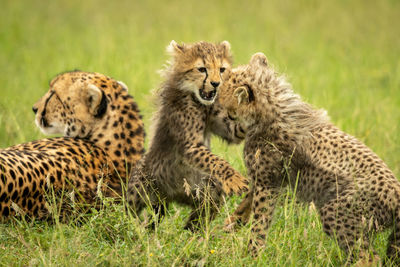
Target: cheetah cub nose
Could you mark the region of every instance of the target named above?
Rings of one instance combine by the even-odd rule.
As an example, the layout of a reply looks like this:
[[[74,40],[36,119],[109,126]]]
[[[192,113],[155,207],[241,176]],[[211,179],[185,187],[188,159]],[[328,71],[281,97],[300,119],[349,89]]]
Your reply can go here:
[[[219,86],[220,82],[214,82],[212,81],[210,82],[213,87],[215,88]]]
[[[34,107],[32,107],[33,112],[36,114],[38,110],[38,108]]]

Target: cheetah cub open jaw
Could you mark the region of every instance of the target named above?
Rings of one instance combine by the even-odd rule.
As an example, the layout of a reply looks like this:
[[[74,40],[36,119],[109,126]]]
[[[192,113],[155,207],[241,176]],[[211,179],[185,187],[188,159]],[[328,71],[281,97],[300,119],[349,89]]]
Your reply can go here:
[[[265,56],[259,52],[252,57],[249,64],[232,70],[231,76],[220,89],[219,102],[235,116],[247,123],[247,130],[244,151],[245,161],[252,184],[250,191],[227,223],[240,221],[246,223],[252,214],[254,219],[249,249],[255,256],[264,245],[267,232],[281,188],[287,185],[291,188],[297,188],[296,195],[300,200],[314,203],[322,221],[323,230],[331,236],[336,238],[339,245],[352,256],[357,255],[371,261],[375,260],[379,257],[373,252],[374,256],[370,257],[370,234],[388,227],[394,228],[387,247],[387,256],[395,260],[399,260],[398,256],[400,244],[400,183],[384,162],[364,144],[352,136],[343,132],[331,123],[324,110],[319,110],[302,101],[293,91],[290,84],[269,65]]]

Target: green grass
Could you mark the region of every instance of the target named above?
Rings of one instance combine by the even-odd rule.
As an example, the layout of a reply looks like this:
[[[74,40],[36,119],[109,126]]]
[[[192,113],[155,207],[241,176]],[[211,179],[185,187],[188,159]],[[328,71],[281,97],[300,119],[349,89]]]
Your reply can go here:
[[[126,82],[139,105],[148,131],[152,112],[156,109],[151,103],[151,92],[161,82],[157,72],[166,61],[165,47],[173,39],[179,42],[230,40],[237,64],[247,62],[253,53],[263,51],[278,70],[286,73],[296,92],[313,105],[327,109],[332,119],[340,128],[362,140],[384,159],[399,178],[400,172],[400,2],[393,0],[318,1],[310,0],[242,1],[238,0],[206,1],[153,0],[141,1],[72,0],[66,1],[2,0],[0,14],[0,148],[44,137],[35,127],[32,106],[47,90],[49,80],[59,72],[75,69],[100,72]],[[176,205],[172,206],[167,217],[152,231],[145,228],[143,222],[125,216],[121,205],[111,204],[93,215],[83,225],[17,221],[0,224],[0,265],[35,265],[117,266],[122,265],[145,266],[191,265],[204,266],[338,266],[347,259],[332,240],[323,233],[316,213],[307,207],[295,203],[289,193],[282,198],[269,233],[265,252],[255,261],[245,253],[249,234],[249,226],[244,227],[234,234],[221,231],[223,222],[240,197],[229,198],[215,221],[197,234],[182,230],[189,209]],[[234,167],[245,173],[240,146],[228,147],[218,140],[214,140],[213,150],[231,162]],[[387,232],[376,238],[374,247],[384,257]]]

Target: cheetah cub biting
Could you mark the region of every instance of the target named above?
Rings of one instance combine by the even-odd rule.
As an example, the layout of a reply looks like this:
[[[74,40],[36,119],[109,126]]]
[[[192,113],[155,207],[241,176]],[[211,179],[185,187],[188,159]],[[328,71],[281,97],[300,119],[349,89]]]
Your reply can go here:
[[[179,45],[173,40],[168,48],[173,60],[164,72],[166,79],[158,93],[158,110],[154,119],[154,134],[150,141],[149,150],[139,162],[132,174],[128,185],[127,200],[128,204],[135,213],[139,213],[145,205],[159,206],[163,202],[168,203],[174,201],[191,206],[193,210],[185,228],[192,229],[198,226],[199,218],[206,216],[205,205],[210,207],[210,214],[209,218],[213,218],[221,201],[222,193],[238,192],[247,187],[245,178],[224,160],[213,154],[210,150],[210,137],[212,133],[217,135],[229,142],[238,143],[244,139],[244,131],[237,122],[230,119],[227,113],[218,103],[217,96],[219,88],[230,71],[231,63],[230,44],[226,42],[215,44],[200,42],[189,45],[185,44]]]
[[[256,53],[251,59],[250,63],[232,70],[230,77],[221,88],[219,98],[221,105],[228,109],[228,113],[246,125],[247,129],[244,151],[245,162],[252,185],[251,189],[227,223],[247,222],[252,213],[254,220],[249,248],[250,252],[256,255],[265,243],[266,233],[271,221],[275,205],[281,188],[287,185],[294,189],[297,182],[296,196],[301,200],[314,203],[321,218],[323,229],[328,235],[336,238],[339,245],[353,257],[358,250],[360,258],[368,260],[369,238],[370,234],[388,227],[393,227],[387,250],[387,257],[396,259],[400,242],[400,183],[384,162],[365,145],[355,138],[341,131],[330,122],[324,110],[318,110],[313,108],[292,91],[291,85],[268,64],[265,56],[261,53]],[[369,260],[379,259],[375,252]]]

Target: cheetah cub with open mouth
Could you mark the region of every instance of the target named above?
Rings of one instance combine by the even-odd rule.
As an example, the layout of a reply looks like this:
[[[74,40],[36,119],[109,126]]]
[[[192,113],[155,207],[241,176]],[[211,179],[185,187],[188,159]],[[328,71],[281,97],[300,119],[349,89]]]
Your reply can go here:
[[[230,166],[228,162],[213,154],[210,150],[210,140],[211,134],[215,134],[232,143],[240,143],[244,137],[244,131],[240,124],[230,119],[226,111],[219,105],[217,96],[219,88],[223,83],[230,70],[231,62],[230,46],[228,42],[217,44],[202,42],[179,45],[173,41],[168,48],[173,60],[164,72],[166,79],[158,93],[158,102],[159,108],[154,119],[154,134],[150,142],[149,150],[139,162],[130,179],[128,187],[127,202],[134,212],[139,213],[146,204],[156,206],[163,202],[167,203],[174,201],[194,207],[185,228],[192,229],[198,226],[200,219],[207,215],[205,208],[209,206],[209,219],[213,218],[221,202],[222,193],[238,192],[246,188],[247,179]]]

